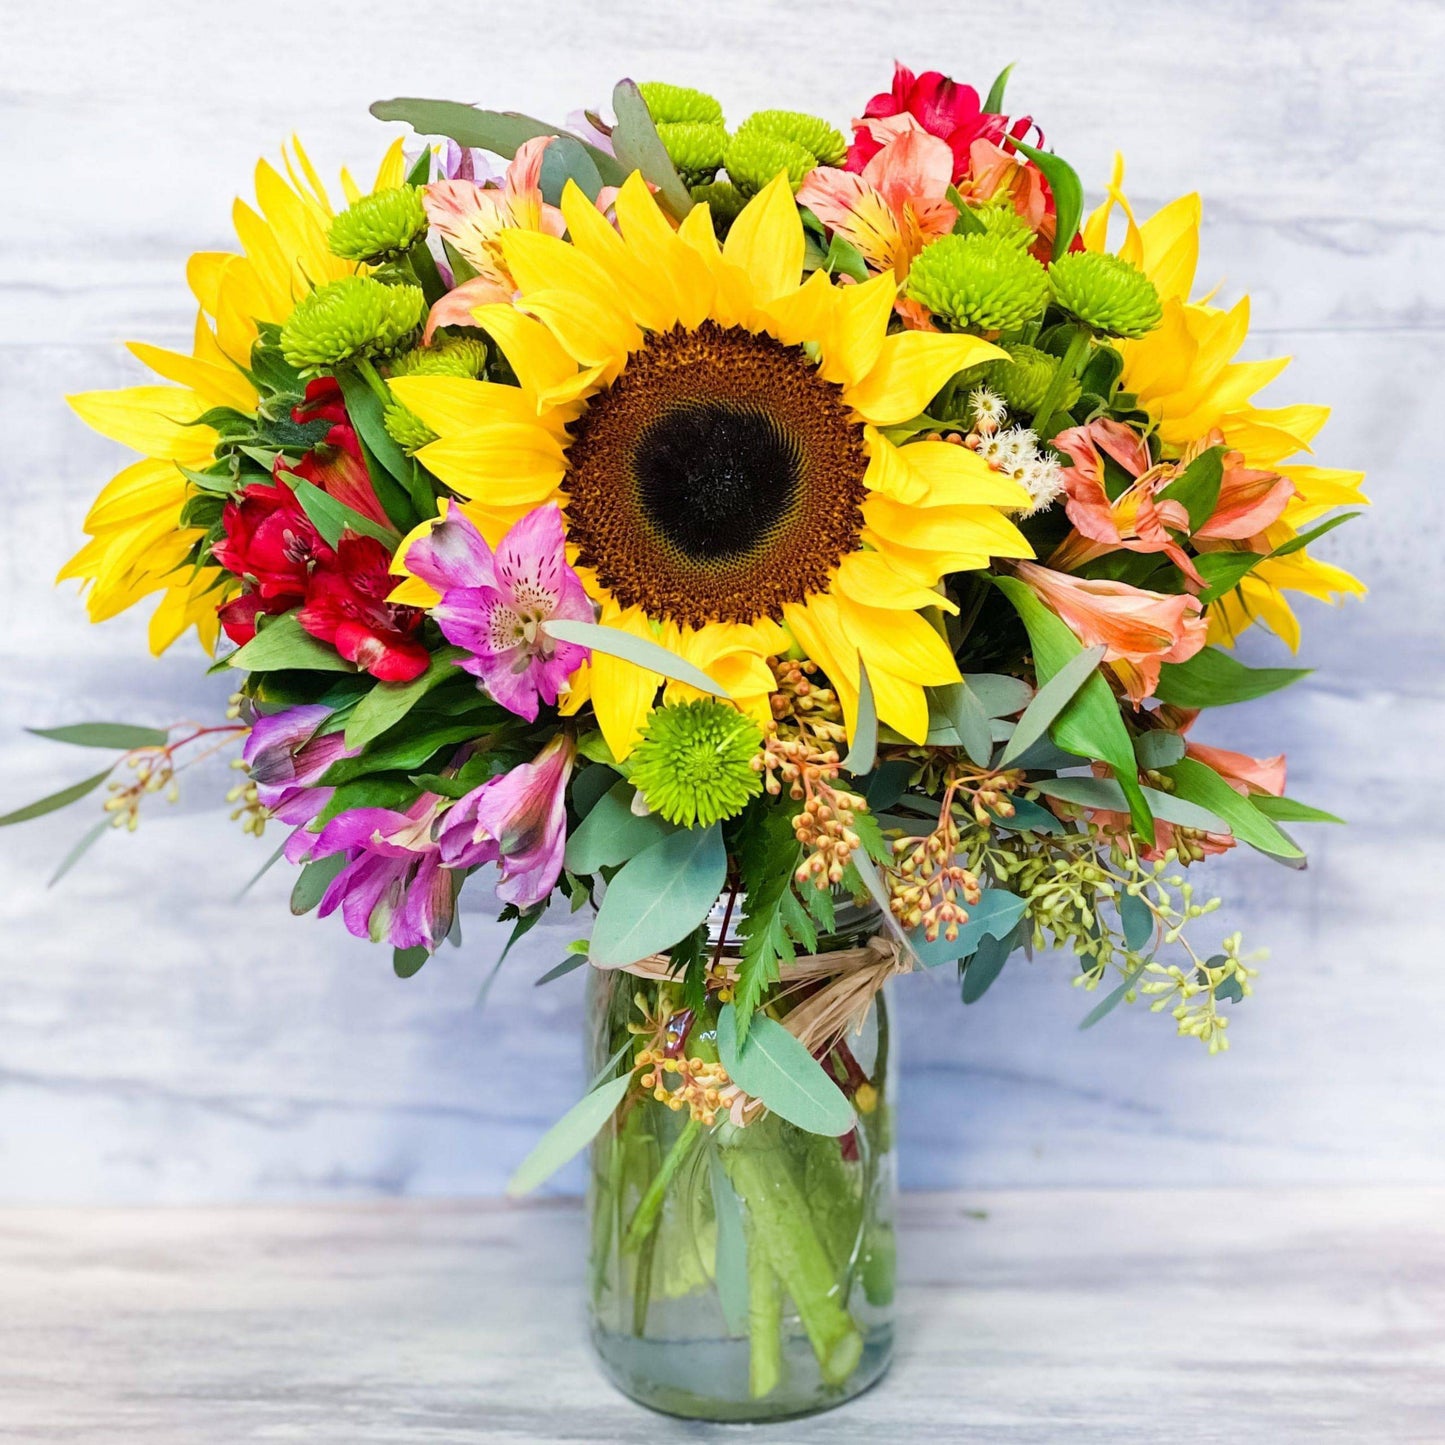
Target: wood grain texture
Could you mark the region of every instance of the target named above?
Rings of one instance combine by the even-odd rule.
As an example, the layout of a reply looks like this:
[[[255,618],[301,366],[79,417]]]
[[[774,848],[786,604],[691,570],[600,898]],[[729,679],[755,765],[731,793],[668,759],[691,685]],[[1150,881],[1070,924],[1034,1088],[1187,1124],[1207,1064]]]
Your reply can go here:
[[[649,1413],[615,1393],[593,1365],[584,1334],[579,1206],[515,1207],[498,1204],[114,1211],[0,1211],[0,1438],[32,1445],[220,1445],[304,1439],[310,1445],[422,1442],[659,1442],[740,1439],[737,1428],[684,1424]],[[1438,1443],[1445,1431],[1445,1191],[1071,1191],[909,1196],[903,1214],[898,1356],[883,1383],[839,1412],[751,1432],[763,1441],[968,1442],[1288,1445]]]
[[[126,457],[69,415],[62,394],[140,379],[122,337],[184,346],[192,323],[183,265],[191,250],[231,245],[227,209],[261,156],[295,128],[329,177],[343,160],[364,176],[392,133],[364,113],[377,96],[435,93],[552,115],[604,96],[620,74],[704,83],[738,116],[759,105],[798,104],[844,121],[885,81],[893,54],[983,83],[1017,57],[1012,104],[1035,115],[1096,196],[1116,145],[1130,156],[1129,186],[1143,210],[1194,186],[1207,207],[1201,276],[1254,296],[1252,355],[1297,354],[1270,399],[1330,400],[1337,410],[1318,447],[1323,462],[1370,469],[1375,515],[1330,537],[1322,553],[1365,576],[1373,596],[1338,613],[1305,603],[1307,683],[1200,724],[1208,742],[1291,757],[1291,792],[1355,820],[1348,833],[1313,830],[1311,871],[1292,875],[1253,857],[1224,859],[1208,876],[1231,900],[1216,922],[1273,949],[1227,1059],[1211,1060],[1140,1009],[1078,1034],[1089,1001],[1068,987],[1068,960],[1012,963],[982,1004],[962,1010],[947,979],[911,980],[898,993],[909,1049],[902,1174],[911,1185],[1445,1181],[1445,1081],[1435,1024],[1445,1004],[1445,936],[1437,906],[1444,605],[1437,581],[1445,502],[1434,459],[1445,336],[1437,174],[1445,133],[1445,8],[1428,0],[1384,0],[1362,16],[1347,0],[1017,1],[1004,19],[936,0],[833,0],[826,21],[792,4],[742,0],[695,13],[647,0],[470,7],[436,3],[172,4],[0,4],[0,179],[6,200],[0,268],[0,811],[91,770],[94,757],[27,738],[21,727],[108,716],[158,723],[223,707],[225,681],[203,677],[193,648],[147,662],[142,616],[91,629],[71,594],[48,588],[99,485]],[[400,984],[384,953],[284,910],[288,882],[278,870],[239,905],[232,896],[269,850],[241,838],[214,805],[231,776],[216,767],[131,839],[110,839],[53,894],[44,882],[92,815],[83,809],[0,835],[0,1199],[137,1202],[492,1192],[577,1090],[578,978],[532,991],[571,933],[561,920],[537,930],[507,963],[483,1011],[473,1007],[502,931],[468,913],[466,944]],[[1268,639],[1249,639],[1247,660],[1283,661]]]

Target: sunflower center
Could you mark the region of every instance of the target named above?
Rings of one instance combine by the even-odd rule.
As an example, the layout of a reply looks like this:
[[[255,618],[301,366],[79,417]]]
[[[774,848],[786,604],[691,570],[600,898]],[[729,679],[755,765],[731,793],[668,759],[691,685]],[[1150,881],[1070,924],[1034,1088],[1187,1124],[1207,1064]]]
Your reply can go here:
[[[841,558],[858,544],[867,457],[862,427],[842,398],[841,388],[822,379],[804,351],[762,335],[705,321],[698,329],[653,334],[611,387],[591,399],[568,449],[568,532],[580,549],[579,563],[592,568],[619,603],[692,625],[780,616],[784,604],[826,589]]]

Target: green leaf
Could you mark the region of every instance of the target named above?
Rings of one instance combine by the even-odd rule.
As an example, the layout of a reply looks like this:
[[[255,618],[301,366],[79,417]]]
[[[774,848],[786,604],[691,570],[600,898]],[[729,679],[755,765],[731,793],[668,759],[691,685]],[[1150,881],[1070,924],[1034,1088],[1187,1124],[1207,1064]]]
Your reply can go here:
[[[1177,796],[1196,803],[1224,820],[1236,838],[1266,853],[1282,858],[1300,858],[1304,854],[1249,799],[1239,794],[1214,770],[1198,760],[1186,757],[1179,762],[1161,771],[1175,783]]]
[[[483,149],[511,160],[524,141],[540,136],[566,135],[561,128],[518,113],[484,110],[459,102],[418,98],[396,98],[372,103],[370,113],[379,120],[408,123],[418,134],[447,136],[466,147]],[[614,158],[597,148],[583,142],[584,147],[607,184],[620,185],[628,173]]]
[[[400,539],[399,533],[393,529],[381,526],[353,508],[337,500],[304,478],[290,473],[283,473],[284,479],[304,511],[325,541],[334,548],[339,544],[342,534],[348,530],[381,541],[394,550]]]
[[[830,274],[847,276],[858,282],[866,281],[871,274],[866,261],[861,252],[839,234],[834,234],[821,267]]]
[[[404,736],[372,748],[355,758],[340,758],[331,765],[323,776],[322,785],[335,786],[389,770],[405,770],[419,768],[441,748],[474,740],[479,736],[476,723],[464,722],[426,726],[408,736]]]
[[[345,725],[345,743],[349,749],[361,749],[385,732],[403,717],[434,687],[457,674],[456,662],[467,655],[463,648],[448,647],[434,654],[426,671],[412,681],[394,683],[380,682],[360,699]]]
[[[1033,743],[1043,737],[1055,719],[1095,671],[1108,649],[1101,644],[1073,656],[1039,689],[1019,720],[1000,760],[999,767],[1007,767],[1026,752]]]
[[[806,1132],[836,1137],[848,1133],[856,1123],[855,1111],[834,1081],[800,1041],[780,1023],[764,1014],[757,1014],[752,1021],[745,1041],[739,1044],[736,1012],[730,1003],[719,1012],[717,1028],[718,1057],[729,1076],[745,1092],[761,1100],[776,1115]]]
[[[407,532],[425,516],[434,514],[436,507],[418,508],[411,494],[412,462],[386,432],[383,419],[384,403],[368,383],[353,367],[341,367],[334,375],[342,390],[347,412],[361,439],[371,481],[386,514],[402,533]]]
[[[617,119],[611,137],[615,157],[625,172],[640,171],[644,179],[657,187],[658,201],[678,220],[684,219],[694,204],[688,189],[681,180],[661,140],[644,99],[636,83],[624,78],[613,90],[613,109]]]
[[[858,711],[849,751],[842,763],[843,768],[856,777],[872,771],[876,760],[879,723],[871,680],[860,652],[858,659],[860,674]]]
[[[662,645],[613,627],[569,619],[554,618],[542,623],[542,630],[558,640],[573,643],[631,662],[645,670],[676,680],[720,698],[731,698],[730,693],[706,673]]]
[[[567,838],[564,855],[564,867],[576,874],[595,874],[602,868],[622,865],[669,833],[675,831],[674,826],[657,814],[636,815],[630,806],[637,790],[628,782],[619,779],[597,802]]]
[[[1124,978],[1122,982],[1086,1015],[1079,1025],[1080,1032],[1092,1027],[1116,1008],[1138,981],[1147,967],[1149,960],[1142,961]]]
[[[1154,770],[1169,766],[1178,761],[1185,755],[1185,740],[1177,733],[1159,729],[1154,729],[1138,735],[1134,740],[1135,755],[1141,769]]]
[[[586,146],[579,140],[569,135],[558,135],[545,149],[540,170],[539,184],[545,202],[554,206],[559,205],[566,183],[570,180],[576,183],[589,202],[595,202],[603,186],[602,178],[597,166]]]
[[[1356,511],[1338,515],[1291,539],[1272,551],[1268,556],[1275,558],[1289,555],[1304,548],[1337,527],[1363,514]]]
[[[964,674],[964,682],[977,698],[989,719],[1011,717],[1023,711],[1034,695],[1034,688],[1024,680],[1007,674]]]
[[[747,1249],[740,1204],[716,1149],[709,1149],[709,1176],[716,1223],[716,1239],[714,1259],[714,1280],[719,1302],[729,1334],[740,1338],[747,1335],[749,1316],[749,1286],[747,1268]]]
[[[925,688],[930,707],[930,726],[927,743],[934,746],[962,746],[969,759],[978,767],[987,767],[992,757],[993,747],[988,715],[980,699],[966,681]],[[935,725],[933,718],[934,713],[942,714],[942,725]]]
[[[1284,822],[1311,822],[1344,824],[1345,820],[1333,814],[1287,797],[1278,797],[1267,794],[1252,794],[1249,800],[1257,810],[1274,820]]]
[[[666,949],[704,921],[721,892],[726,878],[727,854],[719,824],[706,829],[679,830],[660,839],[629,860],[610,882],[597,915],[591,941],[591,959],[600,967],[621,967]]]
[[[1247,574],[1265,558],[1259,553],[1222,551],[1202,554],[1194,558],[1196,569],[1207,583],[1206,589],[1197,596],[1201,604],[1207,606],[1232,591]]]
[[[1084,193],[1079,177],[1072,167],[1059,156],[1039,150],[1019,140],[1010,138],[1010,143],[1035,163],[1048,182],[1054,197],[1057,229],[1051,258],[1057,260],[1066,254],[1078,230],[1083,213]]]
[[[1010,76],[1017,63],[1013,62],[1003,68],[992,83],[983,106],[984,114],[998,115],[1003,113],[1003,102],[1006,86]]]
[[[1198,530],[1213,514],[1217,506],[1223,478],[1224,446],[1215,446],[1209,448],[1193,460],[1181,475],[1158,493],[1157,500],[1171,500],[1180,502],[1186,508],[1191,532]]]
[[[95,790],[110,776],[112,768],[108,767],[93,776],[39,800],[0,817],[0,826],[7,826],[31,820],[62,808],[84,797]]]
[[[1014,949],[1016,940],[1012,933],[1002,938],[986,935],[980,940],[976,950],[966,963],[961,982],[961,999],[966,1006],[978,1001],[996,980]]]
[[[1002,888],[989,888],[982,891],[978,904],[968,907],[969,920],[959,928],[958,938],[950,942],[941,933],[937,940],[929,943],[919,931],[911,935],[916,955],[925,966],[931,967],[965,958],[973,954],[985,937],[999,939],[1008,937],[1014,930],[1028,905],[1025,899]]]
[[[1061,834],[1066,831],[1064,825],[1053,813],[1028,799],[1016,797],[1012,799],[1013,816],[1006,818],[995,812],[996,825],[1006,830],[1015,832],[1026,831],[1055,835]]]
[[[393,948],[393,969],[396,976],[406,980],[416,975],[430,958],[430,953],[423,945],[409,948]]]
[[[547,1131],[513,1174],[507,1186],[507,1194],[513,1198],[531,1192],[584,1149],[607,1123],[633,1083],[630,1072],[602,1084],[587,1094]]]
[[[291,669],[322,671],[356,672],[354,665],[342,658],[336,650],[305,632],[294,610],[276,617],[260,629],[254,638],[225,659],[226,665],[255,672]]]
[[[761,800],[749,807],[737,834],[736,851],[742,894],[742,916],[737,926],[740,957],[734,1000],[740,1037],[746,1038],[754,1011],[768,986],[779,979],[781,963],[796,956],[784,913],[785,900],[791,896],[793,875],[802,851],[794,832],[795,810],[788,806],[770,806]]]
[[[129,750],[135,748],[165,745],[168,738],[168,730],[121,723],[96,722],[67,725],[49,729],[27,728],[27,733],[50,740],[85,747]]]
[[[348,863],[346,853],[338,853],[303,865],[292,891],[290,902],[290,910],[294,915],[301,916],[316,908],[332,882]]]
[[[1068,753],[1105,762],[1112,768],[1126,796],[1134,830],[1143,838],[1153,838],[1153,819],[1137,778],[1137,767],[1129,734],[1120,716],[1117,700],[1098,671],[1089,676],[1049,729],[1054,743]],[[1040,682],[1045,684],[1084,648],[1068,626],[1044,605],[1024,583],[1012,577],[997,577],[995,583],[1009,598],[1027,629]]]
[[[1132,951],[1136,953],[1143,949],[1152,937],[1155,929],[1155,916],[1145,900],[1137,894],[1126,891],[1119,896],[1118,908],[1125,944]]]
[[[1282,688],[1310,674],[1312,669],[1286,668],[1250,668],[1219,648],[1206,647],[1186,662],[1162,665],[1155,695],[1160,702],[1187,708],[1205,708],[1252,700]]]
[[[549,969],[534,981],[534,987],[539,987],[573,972],[587,963],[586,953],[571,956]]]
[[[112,828],[111,816],[107,815],[94,824],[70,850],[47,882],[47,888],[55,886],[75,865],[80,859],[101,836]]]
[[[1062,777],[1040,780],[1030,785],[1046,795],[1056,797],[1079,806],[1122,812],[1126,810],[1126,796],[1116,780],[1085,777]],[[1154,817],[1162,821],[1210,832],[1228,832],[1227,826],[1221,817],[1177,795],[1145,787],[1143,793]]]

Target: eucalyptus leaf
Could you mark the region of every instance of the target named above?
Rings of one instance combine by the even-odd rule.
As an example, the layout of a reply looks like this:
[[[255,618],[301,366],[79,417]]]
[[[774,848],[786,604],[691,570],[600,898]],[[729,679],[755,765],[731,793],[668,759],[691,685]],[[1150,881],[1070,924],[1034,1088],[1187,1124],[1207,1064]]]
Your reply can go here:
[[[97,788],[110,776],[112,769],[108,767],[97,774],[0,817],[0,826],[7,826],[31,820],[62,808],[86,796]]]
[[[549,969],[534,981],[534,987],[540,987],[567,975],[584,966],[588,962],[585,953],[571,956]]]
[[[719,896],[726,880],[727,854],[719,824],[706,829],[679,830],[660,839],[630,859],[610,882],[597,915],[591,941],[591,960],[600,967],[622,967],[668,948],[703,922]]]
[[[104,833],[112,829],[111,817],[107,815],[95,823],[70,850],[47,882],[47,887],[53,887],[66,876],[80,859]]]
[[[614,88],[612,102],[617,121],[611,135],[614,154],[624,171],[640,171],[644,179],[657,188],[657,198],[676,220],[684,219],[694,204],[691,195],[679,176],[662,142],[639,87],[631,79],[623,79]]]
[[[563,865],[571,872],[581,875],[595,874],[602,868],[622,865],[674,830],[674,826],[658,815],[633,813],[631,805],[637,791],[630,783],[619,779],[594,805],[566,841]]]
[[[1148,960],[1143,960],[1102,1000],[1092,1009],[1079,1024],[1080,1031],[1086,1030],[1092,1027],[1114,1010],[1136,984],[1148,966]]]
[[[957,938],[949,942],[941,932],[937,940],[929,943],[919,932],[913,935],[915,953],[925,966],[931,967],[969,957],[974,953],[985,938],[1003,939],[1011,935],[1026,910],[1026,900],[1002,888],[990,888],[982,891],[979,903],[968,907],[969,920],[960,926]]]
[[[546,1132],[512,1175],[507,1187],[508,1196],[518,1197],[534,1190],[585,1148],[607,1123],[633,1083],[630,1072],[602,1084],[588,1093]]]
[[[338,853],[303,865],[292,890],[290,901],[290,910],[294,915],[301,916],[316,908],[332,882],[348,863],[345,853]]]
[[[1015,947],[1015,937],[1010,934],[1001,939],[985,934],[965,966],[961,982],[961,999],[966,1006],[978,1001],[996,980]]]
[[[1095,671],[1108,650],[1101,644],[1075,654],[1037,692],[1020,718],[999,762],[999,767],[1007,767],[1024,754],[1034,742],[1043,737],[1058,715]]]
[[[719,1011],[717,1027],[718,1056],[726,1072],[743,1091],[761,1100],[774,1114],[808,1132],[836,1137],[848,1133],[856,1124],[855,1112],[838,1086],[808,1050],[785,1026],[761,1012],[753,1014],[745,1042],[739,1047],[736,1011],[731,1003]]]
[[[1119,896],[1118,909],[1125,943],[1130,950],[1137,953],[1142,950],[1152,937],[1155,929],[1155,916],[1145,900],[1137,894],[1125,891]]]
[[[163,746],[168,740],[168,730],[130,724],[107,722],[94,722],[66,725],[53,728],[26,728],[27,733],[50,740],[85,747],[128,750],[143,747]]]
[[[570,135],[560,135],[551,141],[544,151],[540,169],[539,184],[545,203],[559,206],[567,181],[575,182],[589,201],[595,203],[604,183],[597,166],[587,148],[581,141]]]
[[[1025,831],[1053,835],[1063,834],[1066,830],[1062,821],[1038,803],[1025,798],[1016,797],[1011,800],[1014,811],[1012,817],[1006,817],[996,812],[992,814],[997,826],[1008,831],[1021,832]]]
[[[843,768],[855,777],[871,772],[876,760],[879,721],[871,682],[866,665],[860,654],[858,659],[860,673],[858,710],[849,751],[842,763]]]
[[[421,946],[407,948],[393,948],[393,969],[396,976],[406,980],[416,975],[431,957],[429,950]]]
[[[740,1338],[747,1335],[749,1318],[749,1286],[747,1266],[747,1249],[740,1203],[715,1148],[709,1149],[709,1175],[716,1227],[714,1263],[714,1280],[719,1302],[729,1334]]]
[[[636,636],[621,629],[572,619],[554,618],[542,623],[542,630],[557,640],[572,643],[628,661],[646,670],[683,683],[720,698],[730,698],[731,694],[705,672],[659,643]]]
[[[993,718],[1013,717],[1025,709],[1034,695],[1034,690],[1025,680],[1006,674],[964,674],[964,682],[978,699],[988,717]]]
[[[1155,729],[1140,734],[1134,740],[1135,755],[1141,769],[1156,770],[1173,764],[1185,755],[1185,741],[1179,734],[1165,730]]]
[[[987,713],[981,702],[965,681],[925,688],[930,710],[930,725],[927,741],[931,746],[961,746],[968,757],[977,767],[988,767],[992,756],[993,741]]]

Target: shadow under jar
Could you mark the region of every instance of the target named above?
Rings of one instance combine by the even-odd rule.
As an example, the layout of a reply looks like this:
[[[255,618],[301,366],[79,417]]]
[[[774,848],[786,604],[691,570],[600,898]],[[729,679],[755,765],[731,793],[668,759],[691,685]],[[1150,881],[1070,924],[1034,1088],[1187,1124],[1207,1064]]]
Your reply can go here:
[[[828,1409],[858,1394],[883,1376],[891,1357],[895,1260],[894,1068],[887,1005],[880,991],[859,1034],[850,1033],[820,1061],[855,1105],[857,1126],[842,1138],[811,1134],[766,1111],[739,1125],[727,1092],[707,1094],[716,1052],[716,993],[696,1016],[685,1008],[681,979],[653,979],[592,969],[588,986],[589,1066],[594,1075],[623,1051],[619,1069],[661,1040],[665,1063],[638,1069],[637,1084],[592,1144],[588,1197],[590,1238],[589,1293],[592,1338],[605,1369],[618,1388],[645,1405],[678,1416],[723,1421],[772,1421]],[[858,913],[856,931],[820,941],[819,952],[857,946],[876,930],[876,915]],[[785,980],[769,1010],[782,1019],[808,988],[790,991]],[[710,1125],[682,1102],[684,1086],[716,1112]],[[736,957],[730,941],[720,957]]]

